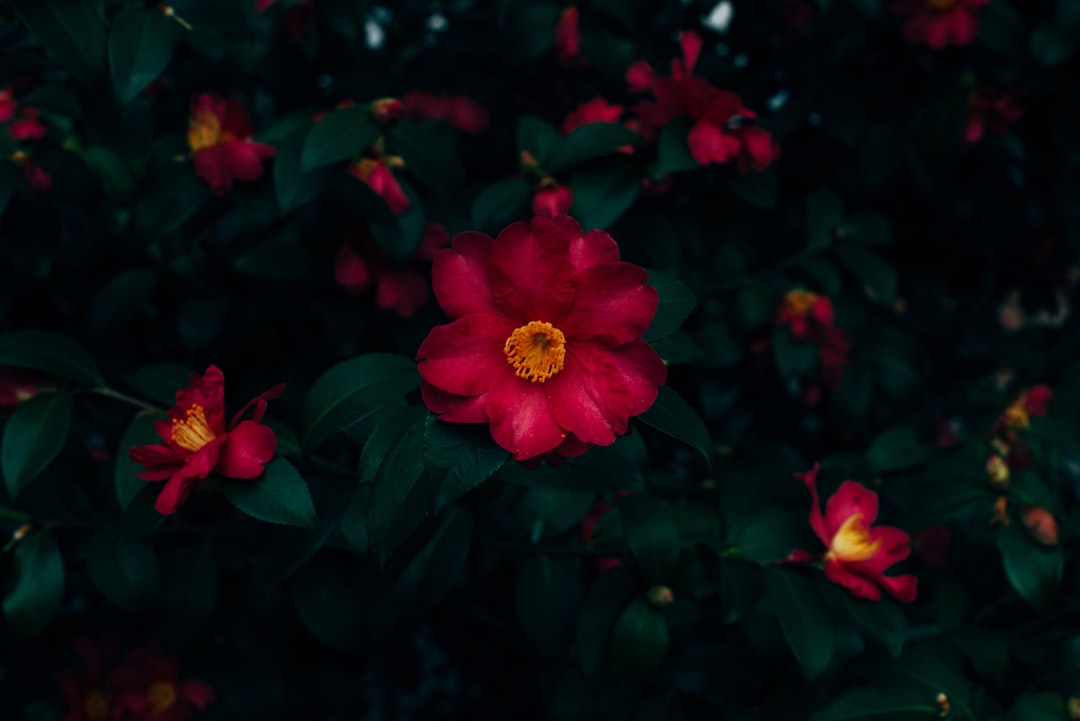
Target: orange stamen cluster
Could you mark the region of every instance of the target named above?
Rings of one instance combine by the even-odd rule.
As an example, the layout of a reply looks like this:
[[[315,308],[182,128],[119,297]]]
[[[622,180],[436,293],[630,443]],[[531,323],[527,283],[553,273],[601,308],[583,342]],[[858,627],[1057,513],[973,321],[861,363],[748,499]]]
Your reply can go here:
[[[538,321],[531,322],[514,330],[505,343],[504,350],[508,363],[514,367],[517,376],[535,383],[543,383],[564,369],[566,351],[565,347],[566,341],[564,334],[550,323]]]
[[[862,521],[862,514],[856,513],[845,520],[841,527],[837,530],[830,543],[830,550],[826,553],[826,558],[846,562],[856,562],[868,560],[876,554],[882,543],[880,539],[876,541],[871,541],[869,531]]]
[[[204,149],[215,146],[223,142],[222,131],[220,119],[216,114],[210,111],[203,111],[191,118],[187,135],[189,146],[194,153]]]
[[[172,439],[179,447],[192,452],[196,452],[215,439],[217,435],[209,428],[203,407],[198,404],[194,404],[186,411],[184,419],[177,418],[173,419]]]
[[[792,290],[787,293],[783,300],[783,309],[796,317],[803,317],[807,315],[817,301],[817,294],[803,290]]]

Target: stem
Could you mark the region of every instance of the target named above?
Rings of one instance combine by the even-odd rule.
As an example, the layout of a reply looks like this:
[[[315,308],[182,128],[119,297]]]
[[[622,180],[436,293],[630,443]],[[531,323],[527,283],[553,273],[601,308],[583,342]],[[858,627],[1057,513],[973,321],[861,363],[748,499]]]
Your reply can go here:
[[[145,402],[126,394],[121,393],[113,389],[107,387],[87,389],[83,392],[88,392],[126,402],[148,412],[161,413],[165,413],[164,409]]]

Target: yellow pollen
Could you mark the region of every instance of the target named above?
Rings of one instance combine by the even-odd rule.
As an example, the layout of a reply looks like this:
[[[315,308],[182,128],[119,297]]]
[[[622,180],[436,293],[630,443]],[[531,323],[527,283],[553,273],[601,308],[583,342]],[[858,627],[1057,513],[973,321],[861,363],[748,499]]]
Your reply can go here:
[[[1019,430],[1030,428],[1030,419],[1028,414],[1023,405],[1024,398],[1022,395],[1020,399],[1008,406],[1004,414],[1005,423],[1008,427]]]
[[[795,315],[799,317],[807,315],[817,300],[817,294],[803,290],[792,290],[785,295],[783,302],[784,307]]]
[[[862,520],[862,514],[856,513],[846,519],[833,537],[826,557],[845,562],[855,562],[864,561],[874,556],[882,544],[881,539],[871,542],[869,532]]]
[[[215,433],[209,428],[203,407],[198,404],[193,404],[186,412],[184,419],[173,419],[172,440],[182,448],[195,453],[216,438]]]
[[[1005,486],[1008,482],[1010,478],[1010,470],[1004,459],[1000,456],[996,454],[991,454],[987,461],[985,468],[989,480],[992,486],[999,488]]]
[[[563,369],[566,355],[564,334],[550,323],[538,321],[531,322],[514,330],[505,343],[504,350],[508,363],[514,367],[516,375],[531,382],[545,382]]]
[[[217,145],[223,141],[220,119],[213,112],[201,112],[190,120],[187,137],[190,148],[194,152]]]
[[[152,684],[149,688],[146,696],[148,705],[152,708],[155,713],[160,713],[170,708],[176,703],[178,696],[176,687],[172,684],[163,681],[159,681]]]
[[[95,689],[86,695],[83,707],[84,712],[89,721],[102,721],[107,718],[109,711],[109,706],[107,698],[104,693],[100,690]]]
[[[356,162],[351,169],[354,176],[361,180],[365,181],[370,179],[378,165],[377,161],[369,158],[365,158]]]
[[[956,0],[924,0],[925,6],[933,10],[940,11],[944,11],[949,9],[956,4]]]

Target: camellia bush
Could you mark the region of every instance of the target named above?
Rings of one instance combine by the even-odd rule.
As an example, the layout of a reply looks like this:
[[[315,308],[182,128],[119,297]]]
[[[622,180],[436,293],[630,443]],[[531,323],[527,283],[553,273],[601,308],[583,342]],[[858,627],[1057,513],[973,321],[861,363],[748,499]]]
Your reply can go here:
[[[1072,313],[1080,271],[1080,2],[1066,0],[215,0],[0,0],[0,598],[0,718],[39,721],[538,719],[597,721],[909,720],[1038,721],[1080,718],[1080,326]]]

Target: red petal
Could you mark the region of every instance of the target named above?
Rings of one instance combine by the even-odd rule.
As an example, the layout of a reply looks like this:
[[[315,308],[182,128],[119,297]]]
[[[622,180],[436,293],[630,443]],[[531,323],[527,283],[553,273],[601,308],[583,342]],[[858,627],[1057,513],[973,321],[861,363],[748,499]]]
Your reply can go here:
[[[513,224],[502,231],[491,247],[489,274],[496,307],[518,325],[538,320],[551,322],[564,316],[572,303],[574,294],[573,269],[569,257],[569,246],[571,241],[581,236],[580,225],[572,219],[565,216],[558,218],[535,218],[529,223],[520,222]]]
[[[508,363],[503,350],[506,341],[516,326],[505,317],[472,313],[449,324],[433,327],[417,352],[418,368],[422,378],[438,388],[459,395],[474,396],[488,391],[497,376],[508,373],[513,377],[513,369]]]
[[[182,454],[166,445],[145,445],[132,447],[128,452],[131,460],[144,466],[146,470],[136,475],[144,480],[151,481],[158,481],[168,479],[186,462],[187,453]]]
[[[263,392],[252,399],[236,413],[230,422],[229,427],[231,429],[235,427],[245,412],[254,405],[255,408],[251,420],[257,422],[261,421],[267,409],[267,401],[279,398],[284,392],[286,387],[284,383],[280,383]]]
[[[455,236],[452,242],[452,249],[440,251],[435,257],[432,268],[432,282],[435,295],[441,307],[452,319],[473,313],[498,314],[494,301],[491,283],[488,273],[492,242],[491,238],[481,233],[469,231]]]
[[[618,262],[594,265],[577,276],[576,291],[572,307],[559,326],[569,341],[594,340],[610,347],[619,346],[640,338],[648,328],[655,315],[659,300],[657,289],[645,286],[649,276],[643,268],[629,263]]]
[[[720,127],[704,120],[699,120],[692,128],[687,138],[690,151],[693,158],[700,164],[705,165],[711,163],[726,163],[736,156],[740,146],[737,138],[726,132]]]
[[[618,377],[618,373],[590,343],[571,347],[567,352],[564,370],[544,384],[552,414],[561,428],[570,431],[586,444],[609,445],[614,442],[616,435],[625,434],[633,403],[628,390]]]
[[[176,406],[168,412],[169,419],[179,418],[183,419],[187,410],[196,404],[203,408],[210,430],[216,435],[222,434],[225,430],[224,401],[224,381],[223,372],[215,365],[211,365],[202,376],[195,374],[189,376],[189,388],[179,390],[176,394]],[[158,431],[160,436],[162,429],[158,424]],[[171,439],[171,432],[167,438]]]
[[[488,393],[487,414],[491,421],[490,430],[495,441],[514,456],[515,460],[524,460],[544,454],[558,447],[564,440],[566,433],[556,422],[549,407],[545,384],[529,382],[510,373],[502,373],[495,378]]]
[[[276,447],[276,437],[272,429],[267,426],[251,421],[243,421],[234,429],[228,435],[214,469],[224,477],[236,479],[254,479],[264,472],[264,465],[273,458]]]
[[[653,87],[657,78],[657,74],[651,65],[647,61],[641,60],[634,63],[628,68],[625,78],[631,92],[649,92]]]
[[[698,59],[702,46],[702,40],[700,36],[693,32],[683,32],[680,36],[680,42],[685,63],[686,73],[692,73]]]
[[[1048,412],[1048,406],[1053,396],[1052,390],[1047,385],[1039,384],[1029,389],[1024,396],[1024,410],[1031,416],[1037,417],[1046,415]]]
[[[487,393],[476,396],[461,396],[443,391],[422,380],[421,387],[421,397],[426,406],[442,420],[457,423],[489,423],[486,411]]]
[[[878,498],[876,493],[866,488],[860,483],[849,480],[844,482],[827,502],[825,510],[825,527],[829,531],[826,546],[830,543],[832,537],[844,522],[854,515],[860,514],[863,525],[867,527],[871,526],[878,516]]]
[[[609,234],[601,230],[593,230],[571,240],[569,250],[571,263],[579,274],[591,266],[603,263],[618,262],[620,258],[618,245]]]
[[[155,510],[162,515],[170,515],[176,512],[185,502],[197,479],[183,477],[182,473],[177,473],[169,479],[155,500]]]
[[[344,242],[340,249],[335,264],[335,279],[338,285],[349,293],[363,292],[369,289],[371,282],[371,276],[366,259],[348,242]]]
[[[875,601],[881,599],[881,593],[879,588],[872,580],[853,571],[839,561],[827,560],[824,568],[826,577],[831,581],[840,585],[847,589],[856,597]]]
[[[384,266],[378,271],[377,280],[376,304],[379,309],[392,309],[402,318],[409,318],[422,306],[426,303],[428,296],[427,284],[425,278],[415,271],[407,270],[398,270]]]
[[[637,340],[616,349],[596,349],[602,354],[604,361],[614,368],[613,372],[629,392],[632,403],[630,417],[636,416],[648,410],[655,401],[658,393],[658,387],[664,384],[667,378],[667,368],[663,361],[648,343],[642,340]]]
[[[820,464],[816,462],[811,469],[804,473],[794,473],[795,477],[803,481],[807,487],[811,495],[812,502],[809,519],[810,526],[825,546],[829,546],[833,535],[826,526],[820,506],[819,496],[816,486],[818,474],[820,470]]]
[[[899,602],[908,603],[913,602],[917,596],[917,586],[918,580],[916,576],[910,575],[904,575],[893,577],[883,576],[877,580],[882,587]]]
[[[216,696],[212,688],[207,682],[201,680],[192,679],[181,682],[179,690],[181,699],[199,710],[203,710],[216,701]]]
[[[422,260],[433,260],[437,253],[442,249],[448,246],[450,238],[448,230],[442,225],[438,223],[430,222],[425,225],[424,233],[417,248],[412,257]]]
[[[883,526],[869,529],[869,533],[871,542],[881,541],[881,546],[872,558],[852,565],[869,575],[880,575],[893,565],[909,557],[911,551],[910,536],[898,528]]]

